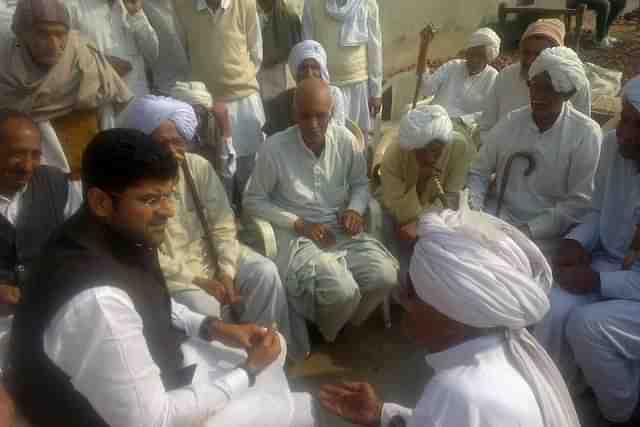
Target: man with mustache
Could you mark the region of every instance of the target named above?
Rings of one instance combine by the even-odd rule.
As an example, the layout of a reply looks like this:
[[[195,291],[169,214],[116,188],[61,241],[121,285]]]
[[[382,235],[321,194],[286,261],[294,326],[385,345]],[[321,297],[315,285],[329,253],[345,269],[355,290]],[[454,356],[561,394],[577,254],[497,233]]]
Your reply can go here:
[[[116,129],[97,134],[83,154],[84,205],[50,240],[26,288],[14,325],[8,380],[18,406],[34,426],[156,427],[213,426],[313,426],[309,395],[290,394],[283,369],[286,350],[283,338],[273,330],[252,324],[234,325],[195,313],[171,299],[157,259],[157,248],[164,240],[168,221],[174,214],[174,191],[179,165],[169,147],[155,143],[151,137],[135,130]]]
[[[397,270],[393,258],[382,244],[363,231],[363,217],[370,198],[366,168],[365,147],[344,127],[331,124],[332,99],[329,85],[321,79],[306,79],[299,83],[295,94],[296,125],[271,137],[261,151],[256,167],[245,192],[244,201],[247,213],[271,222],[274,227],[278,249],[276,260],[293,309],[315,323],[327,341],[333,341],[344,325],[351,319],[354,324],[361,324],[384,298],[397,281]]]
[[[482,144],[484,143],[486,135],[500,120],[506,117],[508,113],[529,104],[529,91],[527,85],[530,67],[543,50],[548,48],[564,46],[564,41],[566,30],[563,22],[557,19],[541,19],[529,25],[520,40],[520,62],[511,65],[502,70],[496,78],[493,90],[486,98],[484,103],[485,107],[478,123],[481,133]],[[574,108],[588,116],[591,114],[591,93],[590,84],[579,88],[570,98]]]
[[[638,407],[640,376],[640,323],[640,262],[636,261],[626,270],[623,266],[624,258],[628,253],[637,223],[640,203],[640,76],[628,82],[622,90],[623,109],[619,126],[604,137],[602,155],[596,178],[592,212],[563,239],[557,260],[556,286],[550,294],[551,308],[549,314],[536,330],[536,334],[559,366],[568,382],[575,384],[580,369],[588,386],[592,388],[603,416],[615,425],[640,426],[640,411]]]
[[[495,173],[498,190],[505,184],[501,218],[515,225],[538,243],[547,255],[552,253],[560,237],[588,211],[593,190],[593,179],[598,162],[602,135],[598,124],[575,109],[569,101],[573,95],[588,85],[583,65],[574,51],[568,48],[558,47],[544,50],[533,63],[529,70],[530,105],[514,111],[504,119],[488,134],[480,151],[470,170],[468,181],[473,207],[497,214],[496,197],[487,196],[491,175]],[[514,153],[525,154],[529,159],[512,157]],[[533,169],[531,173],[525,173],[529,168]]]
[[[81,196],[70,182],[67,175],[56,168],[41,165],[41,134],[33,120],[26,114],[8,110],[0,110],[0,302],[3,312],[10,311],[20,301],[20,289],[31,272],[34,262],[48,238],[81,204]]]

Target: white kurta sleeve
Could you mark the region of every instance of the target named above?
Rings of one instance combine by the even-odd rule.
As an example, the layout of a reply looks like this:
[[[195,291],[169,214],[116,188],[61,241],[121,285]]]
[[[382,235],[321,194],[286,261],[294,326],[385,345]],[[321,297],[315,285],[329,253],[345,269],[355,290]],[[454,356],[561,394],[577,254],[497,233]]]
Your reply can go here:
[[[304,4],[303,14],[302,21],[302,34],[303,40],[314,40],[315,38],[314,25],[312,11],[312,4],[311,6],[312,1],[305,1]]]
[[[159,53],[159,40],[156,31],[151,25],[145,13],[141,9],[137,14],[133,15],[127,14],[127,22],[136,42],[138,48],[142,54],[146,64],[153,64],[157,60]]]
[[[496,172],[498,157],[500,137],[502,130],[501,128],[496,128],[489,134],[489,138],[482,146],[475,159],[471,165],[467,181],[467,186],[469,190],[471,207],[480,210],[484,209],[484,203],[489,186],[492,174]]]
[[[600,129],[594,129],[594,131],[588,130],[582,138],[582,141],[574,151],[568,173],[567,180],[566,196],[552,207],[544,210],[539,216],[528,222],[528,226],[534,239],[554,238],[563,233],[573,224],[580,220],[590,209],[592,201],[594,181],[599,159],[602,140],[602,135]]]
[[[151,357],[143,332],[143,323],[131,300],[123,290],[104,285],[84,291],[77,295],[58,312],[45,332],[44,341],[45,351],[51,361],[68,375],[75,389],[85,397],[107,424],[116,426],[159,427],[174,427],[199,426],[206,419],[225,407],[229,401],[248,387],[248,379],[242,370],[236,370],[214,382],[202,382],[171,391],[166,391],[161,380],[160,370]]]
[[[185,332],[186,335],[190,337],[198,338],[200,329],[204,320],[207,317],[193,311],[186,306],[175,301],[176,300],[171,299],[172,317],[172,322],[175,327]]]
[[[488,136],[489,131],[499,122],[499,108],[498,95],[502,85],[501,73],[496,78],[495,83],[485,99],[484,108],[477,122],[480,132],[481,143],[485,142]]]
[[[347,209],[356,211],[362,215],[365,213],[368,205],[370,196],[369,187],[369,181],[367,175],[367,164],[365,150],[359,146],[359,143],[355,141],[354,137],[349,134],[353,139],[352,143],[354,146],[354,156],[349,173],[349,183],[351,198]]]
[[[383,55],[382,36],[379,15],[379,9],[376,1],[370,2],[368,17],[368,40],[367,45],[368,73],[369,77],[368,82],[369,96],[377,98],[382,97],[383,65]]]
[[[266,143],[262,147],[257,159],[252,175],[249,180],[244,194],[243,203],[243,207],[248,214],[268,221],[277,226],[287,229],[293,229],[295,221],[300,217],[292,213],[285,211],[272,202],[271,195],[276,189],[278,178],[277,167],[268,150],[270,144]]]

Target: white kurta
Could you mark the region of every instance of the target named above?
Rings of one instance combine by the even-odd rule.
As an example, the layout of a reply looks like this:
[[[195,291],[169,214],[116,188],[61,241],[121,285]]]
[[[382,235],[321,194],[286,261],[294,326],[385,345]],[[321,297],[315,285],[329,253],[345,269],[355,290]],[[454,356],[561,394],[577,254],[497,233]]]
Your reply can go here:
[[[450,117],[461,117],[466,124],[472,125],[482,113],[488,97],[493,89],[494,83],[498,74],[497,70],[490,65],[486,66],[482,71],[472,76],[469,75],[465,59],[455,59],[444,64],[431,74],[425,73],[423,77],[423,95],[427,97],[435,96],[431,104],[440,105],[446,109]]]
[[[486,207],[488,212],[495,213],[495,198],[485,201],[491,175],[496,174],[496,188],[500,189],[504,176],[505,165],[511,154],[524,151],[532,153],[536,161],[535,169],[529,177],[523,176],[528,164],[524,159],[516,159],[513,163],[505,194],[501,217],[514,225],[527,224],[534,239],[554,239],[559,237],[584,216],[590,208],[594,177],[599,159],[602,135],[598,124],[573,108],[566,102],[561,113],[551,128],[541,133],[533,120],[530,106],[513,112],[490,132],[471,167],[468,182],[472,205],[477,208]]]
[[[72,27],[78,30],[94,42],[99,50],[107,55],[114,56],[127,61],[132,65],[132,71],[123,78],[135,96],[142,96],[149,93],[149,86],[146,74],[146,64],[153,64],[159,56],[159,44],[157,35],[143,11],[141,11],[135,15],[129,15],[120,0],[109,2],[102,0],[68,0],[68,4],[72,20]]]
[[[391,418],[398,416],[405,420],[407,427],[493,427],[516,426],[539,427],[544,426],[541,412],[532,389],[522,376],[511,364],[505,350],[504,337],[488,336],[471,340],[442,352],[428,355],[427,362],[435,371],[435,376],[429,381],[415,410],[412,411],[394,404],[384,404],[381,427],[391,427]]]
[[[554,359],[569,382],[576,382],[579,366],[589,384],[594,390],[601,410],[610,421],[624,421],[636,407],[640,390],[640,364],[636,363],[640,356],[640,262],[636,262],[629,271],[622,271],[622,263],[632,241],[640,212],[640,175],[636,161],[624,159],[618,154],[615,130],[605,137],[600,165],[597,173],[592,212],[567,237],[581,243],[592,255],[592,268],[600,274],[601,288],[598,294],[574,295],[555,287],[551,294],[551,310],[545,319],[536,328],[535,333]]]
[[[529,105],[529,90],[526,82],[521,76],[521,67],[520,62],[509,66],[502,70],[498,75],[495,81],[494,89],[487,98],[482,116],[478,121],[484,142],[484,133],[490,130],[502,119],[510,112],[525,106]],[[577,92],[570,101],[577,110],[588,116],[591,116],[591,90],[589,85],[585,90]]]
[[[106,285],[83,291],[76,295],[59,310],[46,329],[43,340],[44,350],[53,363],[69,376],[76,390],[84,396],[107,424],[115,426],[164,427],[203,426],[241,426],[256,425],[276,427],[289,426],[294,413],[293,400],[283,370],[286,345],[277,361],[260,374],[254,387],[249,388],[249,380],[245,371],[233,368],[245,360],[247,354],[223,346],[218,343],[204,343],[196,338],[204,317],[172,301],[172,320],[175,327],[184,331],[191,339],[184,344],[185,367],[196,362],[198,366],[192,385],[167,392],[162,383],[159,369],[152,358],[143,333],[143,323],[130,298],[123,290]]]

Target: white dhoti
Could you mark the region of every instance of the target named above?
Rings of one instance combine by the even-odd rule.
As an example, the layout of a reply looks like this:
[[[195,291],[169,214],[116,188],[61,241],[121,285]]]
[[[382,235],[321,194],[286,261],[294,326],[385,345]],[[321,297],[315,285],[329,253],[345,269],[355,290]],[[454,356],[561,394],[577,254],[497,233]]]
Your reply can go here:
[[[221,411],[207,419],[203,427],[311,427],[315,425],[313,407],[307,394],[291,393],[283,368],[287,352],[285,340],[281,337],[282,351],[277,360],[257,376],[255,385],[233,400]],[[230,348],[218,343],[209,343],[195,339],[191,339],[182,345],[185,367],[196,363],[197,367],[193,383],[204,382],[221,378],[247,359],[244,351]]]
[[[334,84],[340,88],[343,94],[344,98],[346,117],[355,122],[360,128],[366,136],[371,128],[371,119],[369,109],[369,95],[368,82],[365,81],[345,85]]]
[[[397,283],[397,264],[391,254],[382,244],[365,233],[351,237],[340,231],[333,230],[337,240],[336,245],[328,250],[324,250],[308,239],[300,237],[291,231],[276,228],[276,235],[279,252],[276,260],[285,283],[291,308],[315,323],[327,341],[333,341],[339,332],[350,319],[355,326],[363,323]]]

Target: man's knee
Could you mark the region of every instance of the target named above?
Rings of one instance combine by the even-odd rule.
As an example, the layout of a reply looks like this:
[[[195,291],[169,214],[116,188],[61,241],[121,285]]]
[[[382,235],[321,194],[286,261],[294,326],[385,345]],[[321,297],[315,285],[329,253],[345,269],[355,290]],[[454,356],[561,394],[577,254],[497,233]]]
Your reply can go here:
[[[359,275],[358,281],[367,292],[387,289],[389,290],[398,284],[398,270],[397,266],[392,258],[387,256],[382,256],[375,258],[371,258],[368,263],[364,272]]]
[[[579,307],[573,310],[568,318],[565,331],[568,342],[575,352],[577,348],[582,348],[590,343],[593,343],[602,327],[606,322],[607,313],[597,304],[591,304],[585,306]]]
[[[273,261],[259,254],[249,250],[239,263],[239,270],[237,280],[242,292],[248,290],[255,290],[259,288],[263,291],[269,291],[274,292],[283,290],[278,268]]]
[[[355,299],[360,299],[360,294],[358,286],[352,275],[346,267],[344,260],[336,258],[332,256],[322,256],[317,261],[315,266],[316,270],[316,296],[320,305],[347,305],[352,304]]]

